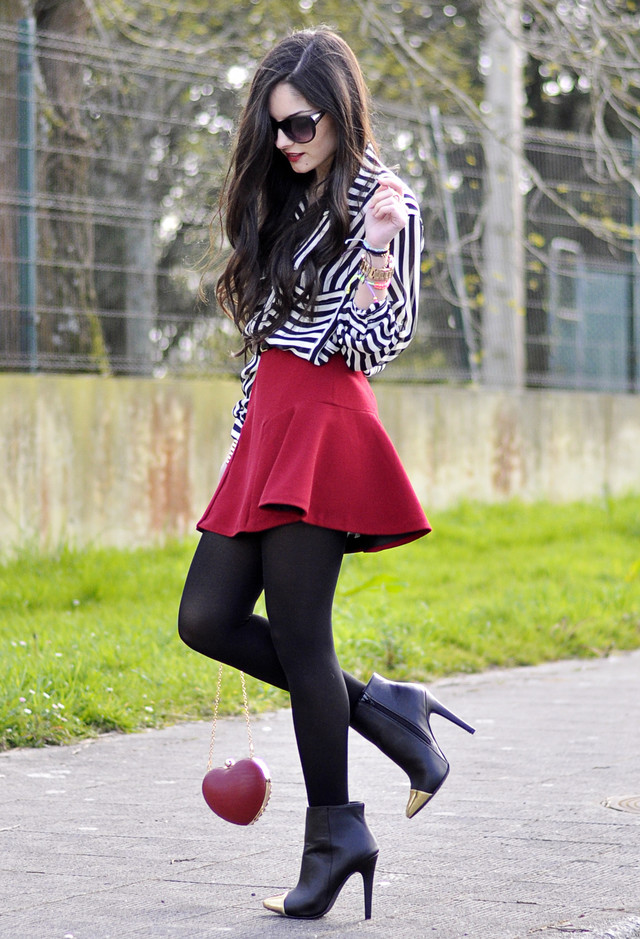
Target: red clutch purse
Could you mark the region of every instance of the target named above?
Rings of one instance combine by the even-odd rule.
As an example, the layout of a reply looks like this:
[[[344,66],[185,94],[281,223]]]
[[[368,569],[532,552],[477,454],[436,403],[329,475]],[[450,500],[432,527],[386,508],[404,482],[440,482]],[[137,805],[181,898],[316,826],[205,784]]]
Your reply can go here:
[[[271,781],[269,769],[265,763],[254,756],[245,679],[244,673],[240,672],[243,692],[243,704],[249,741],[249,757],[238,761],[227,759],[223,767],[212,768],[212,762],[222,677],[222,665],[220,665],[211,736],[211,740],[207,770],[202,785],[203,796],[208,805],[214,813],[224,820],[234,824],[248,826],[258,820],[265,810],[271,794]]]

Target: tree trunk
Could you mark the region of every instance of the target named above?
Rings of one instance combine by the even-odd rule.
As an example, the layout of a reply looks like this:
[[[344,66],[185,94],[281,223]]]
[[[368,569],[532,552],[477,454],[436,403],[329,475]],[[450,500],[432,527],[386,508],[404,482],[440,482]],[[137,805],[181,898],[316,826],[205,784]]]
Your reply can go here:
[[[483,321],[482,376],[485,386],[522,388],[525,372],[524,209],[524,198],[521,192],[524,88],[521,56],[516,40],[520,26],[520,0],[505,0],[502,23],[487,13],[485,52],[490,59],[490,70],[486,81],[487,125],[484,140],[486,197],[484,206],[485,220],[483,243],[484,274],[483,279],[484,304]]]
[[[126,276],[125,289],[126,353],[127,370],[137,374],[150,374],[152,367],[150,334],[156,320],[156,267],[154,253],[152,204],[150,195],[142,185],[139,197],[144,196],[144,207],[148,209],[148,218],[137,221],[132,221],[125,231],[125,250],[126,264],[129,271]]]
[[[90,21],[84,0],[37,0],[35,7],[39,35],[50,42],[41,44],[40,69],[47,92],[51,118],[50,138],[42,169],[43,189],[52,202],[43,234],[43,252],[48,255],[50,276],[43,280],[41,291],[44,305],[52,311],[41,325],[40,347],[45,354],[76,354],[90,366],[108,371],[108,361],[101,327],[97,313],[93,271],[94,254],[92,217],[90,213],[89,186],[90,161],[87,135],[82,126],[80,107],[82,95],[82,65],[71,55],[51,55],[51,46],[57,38],[86,38]]]

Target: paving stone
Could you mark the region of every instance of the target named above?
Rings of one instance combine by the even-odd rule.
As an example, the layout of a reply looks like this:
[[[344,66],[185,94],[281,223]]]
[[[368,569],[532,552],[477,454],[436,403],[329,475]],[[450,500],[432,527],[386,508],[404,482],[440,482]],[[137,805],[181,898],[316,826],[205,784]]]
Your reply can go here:
[[[68,747],[12,751],[0,755],[0,937],[23,939],[212,939],[222,936],[262,939],[365,936],[369,939],[517,939],[585,936],[594,939],[634,939],[640,935],[640,651],[596,660],[564,662],[437,681],[437,696],[478,728],[474,738],[436,717],[432,726],[453,770],[433,802],[411,821],[403,816],[409,788],[405,775],[362,738],[351,735],[351,798],[366,801],[368,820],[380,844],[372,921],[364,922],[361,878],[353,876],[328,915],[317,921],[288,921],[263,909],[261,898],[294,885],[298,875],[305,808],[304,789],[288,710],[253,719],[256,754],[269,763],[274,791],[265,815],[250,829],[225,824],[210,812],[199,791],[208,753],[209,726],[198,722],[130,736],[112,734]],[[224,719],[218,725],[216,762],[245,755],[246,738],[242,719]]]

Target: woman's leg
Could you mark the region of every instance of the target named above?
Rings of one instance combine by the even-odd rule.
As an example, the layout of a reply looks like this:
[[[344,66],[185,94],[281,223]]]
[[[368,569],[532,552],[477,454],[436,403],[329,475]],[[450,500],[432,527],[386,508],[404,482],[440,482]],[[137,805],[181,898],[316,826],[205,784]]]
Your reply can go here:
[[[261,544],[264,533],[240,535],[232,538],[206,531],[202,534],[187,577],[179,610],[178,627],[182,640],[195,651],[244,671],[253,677],[284,690],[289,690],[287,679],[274,646],[268,620],[253,613],[254,606],[263,589],[262,549]],[[352,711],[366,686],[353,676],[343,672]],[[295,564],[290,574],[293,583],[296,579]]]
[[[378,846],[365,821],[363,803],[349,803],[347,776],[347,740],[350,711],[346,686],[334,649],[331,619],[333,597],[344,551],[346,534],[300,523],[269,530],[263,538],[263,567],[266,604],[273,641],[287,678],[290,691],[294,724],[308,798],[303,855],[298,882],[291,892],[262,901],[267,909],[295,918],[316,918],[325,914],[351,873],[361,872],[365,891],[365,918],[370,918],[374,871],[378,855]]]
[[[286,607],[294,593],[302,588],[302,577],[298,575],[298,562],[307,557],[297,544],[297,530],[315,530],[310,526],[300,524],[273,529],[273,538],[269,533],[237,536],[233,539],[205,531],[196,552],[186,582],[179,613],[179,631],[184,641],[198,652],[228,664],[272,685],[289,691],[289,682],[267,620],[252,613],[254,605],[263,588],[263,539],[266,545],[269,567],[275,571],[272,609],[277,614],[279,649],[284,645],[283,657],[295,667],[298,657],[307,667],[312,656],[305,658],[296,642],[288,651],[285,629],[280,624],[282,609],[285,627],[289,617]],[[430,695],[422,686],[387,681],[374,675],[361,700],[364,684],[343,671],[344,683],[349,697],[351,726],[377,746],[409,775],[412,791],[407,814],[416,814],[426,800],[415,802],[415,794],[435,792],[444,779],[448,768],[429,727]],[[317,772],[315,763],[325,764],[324,751],[314,739],[317,712],[305,708],[306,694],[304,690],[300,696],[303,704],[295,709],[296,728],[304,755],[303,762],[311,783],[313,804],[335,804],[338,794],[322,782],[323,766]],[[383,717],[375,702],[382,695],[387,713],[402,713],[404,729],[400,730],[396,721]],[[333,558],[327,579],[321,579],[320,587],[330,587],[340,559]],[[316,541],[331,544],[338,534],[329,532],[309,539],[309,548]],[[338,691],[337,737],[340,738],[342,695]],[[327,692],[322,705],[327,722],[332,700]],[[316,567],[311,550],[311,588],[315,577],[324,567]],[[343,779],[340,768],[329,772],[329,781]],[[306,588],[296,596],[305,604]],[[304,670],[295,670],[296,677],[305,678]],[[315,602],[312,589],[308,596],[313,607]],[[415,724],[418,733],[413,733],[407,724]],[[331,752],[341,753],[340,746]],[[464,729],[473,730],[462,722]]]
[[[271,529],[263,534],[262,549],[265,598],[272,640],[287,679],[295,729],[309,805],[345,805],[349,800],[347,781],[347,737],[350,716],[349,701],[344,678],[335,651],[331,618],[333,599],[344,552],[346,534],[300,522]]]
[[[350,705],[344,677],[335,652],[332,629],[332,608],[335,589],[343,557],[346,534],[302,523],[276,527],[262,534],[262,557],[265,598],[272,640],[289,688],[296,737],[310,806],[345,805],[349,801],[347,779],[347,739],[350,716]]]
[[[261,533],[241,535],[232,538],[208,531],[203,533],[193,558],[185,584],[178,614],[178,628],[181,639],[195,651],[243,671],[262,681],[287,690],[286,678],[274,648],[267,620],[253,613],[254,606],[263,590]]]
[[[179,613],[179,632],[185,643],[201,653],[290,692],[294,723],[310,805],[332,805],[348,803],[346,775],[347,732],[350,715],[349,698],[333,645],[331,613],[334,592],[344,552],[345,534],[297,522],[261,533],[230,537],[204,532],[187,576]],[[253,613],[254,604],[264,588],[269,621]]]

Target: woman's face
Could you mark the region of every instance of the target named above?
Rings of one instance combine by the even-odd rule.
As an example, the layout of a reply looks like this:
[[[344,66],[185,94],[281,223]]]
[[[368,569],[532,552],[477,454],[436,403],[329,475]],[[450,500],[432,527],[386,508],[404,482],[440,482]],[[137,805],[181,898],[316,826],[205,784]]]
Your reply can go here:
[[[307,143],[297,143],[289,139],[281,128],[278,128],[275,145],[289,161],[294,172],[302,174],[315,170],[317,182],[323,181],[329,171],[337,148],[337,129],[331,116],[325,113],[317,123],[315,137]],[[277,123],[295,115],[316,113],[319,109],[314,107],[285,80],[274,87],[269,98],[269,114]]]

